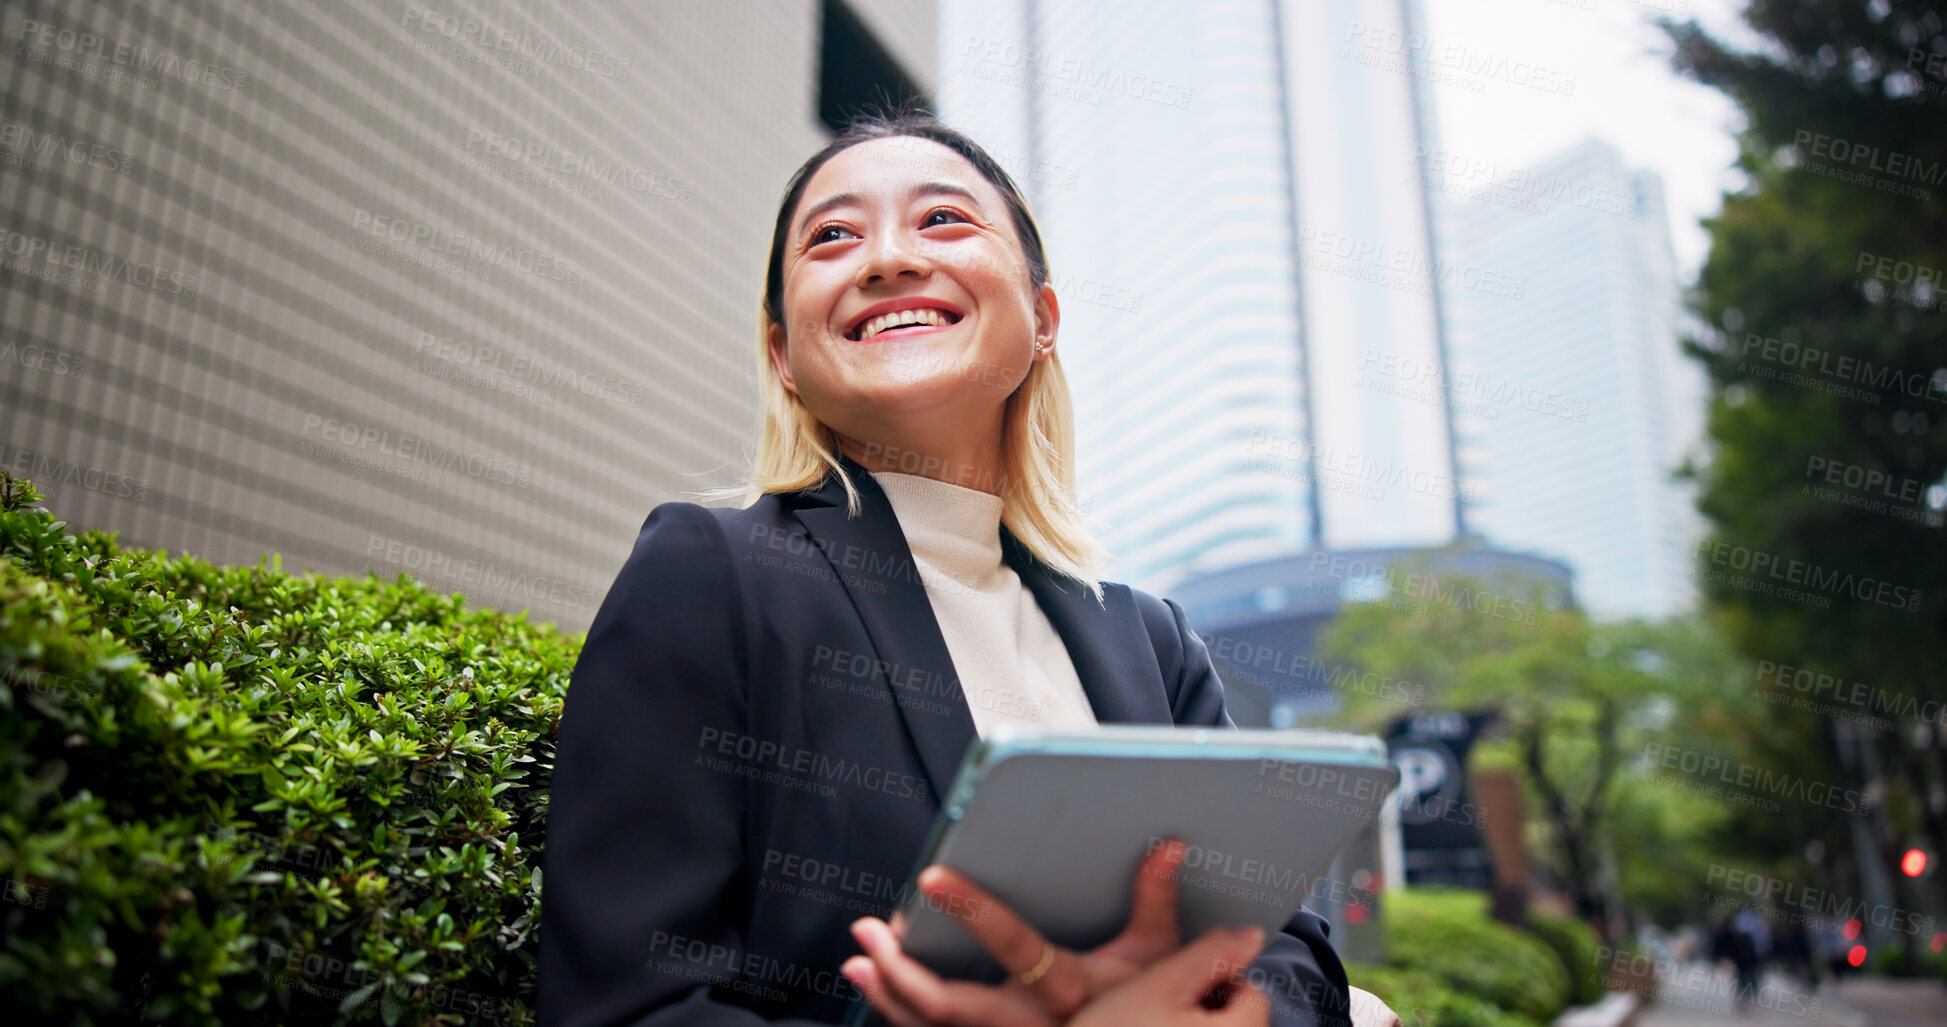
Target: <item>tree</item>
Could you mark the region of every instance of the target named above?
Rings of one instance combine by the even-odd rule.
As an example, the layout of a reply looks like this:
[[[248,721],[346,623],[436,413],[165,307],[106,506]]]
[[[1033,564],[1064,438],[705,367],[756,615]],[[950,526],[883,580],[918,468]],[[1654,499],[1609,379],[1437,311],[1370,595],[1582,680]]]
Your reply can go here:
[[[1748,120],[1740,138],[1742,188],[1725,195],[1693,306],[1707,326],[1688,346],[1712,379],[1708,465],[1692,469],[1712,532],[1700,556],[1708,602],[1724,615],[1740,648],[1760,661],[1845,683],[1846,701],[1812,715],[1775,710],[1774,726],[1798,732],[1799,752],[1844,774],[1859,789],[1885,788],[1879,862],[1922,835],[1935,853],[1947,851],[1947,746],[1938,712],[1947,698],[1947,535],[1939,512],[1947,503],[1947,238],[1947,27],[1937,6],[1897,0],[1754,0],[1744,19],[1763,40],[1758,52],[1742,51],[1691,23],[1665,22],[1679,70],[1730,95]],[[1891,725],[1865,731],[1842,752],[1841,717],[1863,711]],[[1875,757],[1895,770],[1875,782],[1865,779]]]
[[[1578,610],[1534,606],[1535,616],[1498,616],[1472,608],[1378,602],[1348,605],[1328,630],[1322,645],[1325,657],[1423,685],[1433,709],[1496,708],[1501,736],[1478,747],[1476,763],[1506,765],[1521,774],[1543,839],[1539,861],[1584,919],[1620,928],[1610,917],[1613,901],[1625,895],[1690,895],[1693,912],[1710,854],[1746,810],[1706,800],[1642,766],[1660,747],[1736,746],[1756,709],[1747,668],[1706,625],[1699,622],[1595,624]],[[1620,847],[1664,854],[1660,862],[1629,858],[1621,866],[1643,880],[1616,881],[1608,870],[1619,841],[1612,824],[1619,815],[1636,832]],[[1395,711],[1380,701],[1349,697],[1341,718],[1349,725],[1371,730]],[[1469,583],[1466,589],[1506,594],[1510,583]]]

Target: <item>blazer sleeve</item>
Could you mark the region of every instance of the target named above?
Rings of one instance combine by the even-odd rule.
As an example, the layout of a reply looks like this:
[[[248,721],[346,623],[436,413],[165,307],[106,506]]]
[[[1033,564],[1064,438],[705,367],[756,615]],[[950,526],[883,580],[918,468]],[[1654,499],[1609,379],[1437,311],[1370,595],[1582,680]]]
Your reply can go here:
[[[1272,1003],[1270,1022],[1278,1027],[1350,1027],[1348,979],[1342,963],[1329,941],[1329,925],[1323,917],[1301,908],[1278,934],[1268,939],[1261,955],[1253,962],[1250,980],[1265,991]],[[1224,706],[1224,690],[1203,640],[1190,629],[1181,607],[1173,601],[1136,591],[1171,701],[1172,716],[1177,724],[1235,726]]]
[[[747,667],[742,597],[724,534],[712,512],[690,503],[665,503],[653,509],[589,629],[566,695],[553,770],[544,860],[538,1020],[545,1027],[618,1027],[622,1025],[749,1025],[769,1022],[748,1010],[712,999],[710,984],[733,978],[742,953],[747,901],[743,892],[746,779],[700,766],[701,742],[745,725]]]

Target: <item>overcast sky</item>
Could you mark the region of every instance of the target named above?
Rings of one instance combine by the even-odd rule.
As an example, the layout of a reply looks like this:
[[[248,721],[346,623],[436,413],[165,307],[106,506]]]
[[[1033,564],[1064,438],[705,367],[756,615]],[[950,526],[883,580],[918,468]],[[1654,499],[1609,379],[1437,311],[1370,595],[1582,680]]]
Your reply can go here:
[[[1576,78],[1568,97],[1497,82],[1479,94],[1448,86],[1435,88],[1440,137],[1450,153],[1477,149],[1504,167],[1525,168],[1592,135],[1616,145],[1631,166],[1661,173],[1671,209],[1673,242],[1684,281],[1693,281],[1709,242],[1697,219],[1716,213],[1736,152],[1733,136],[1740,115],[1723,95],[1680,78],[1669,68],[1669,43],[1651,20],[1661,10],[1692,16],[1714,32],[1741,41],[1751,38],[1740,20],[1741,3],[1716,0],[1425,0],[1432,46],[1454,45],[1534,64]]]

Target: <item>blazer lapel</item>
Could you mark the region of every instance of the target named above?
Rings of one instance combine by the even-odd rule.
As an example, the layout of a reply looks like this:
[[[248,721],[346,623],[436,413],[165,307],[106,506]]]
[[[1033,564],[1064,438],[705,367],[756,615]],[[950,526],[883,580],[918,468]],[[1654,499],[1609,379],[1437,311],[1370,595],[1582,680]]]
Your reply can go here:
[[[1131,603],[1110,603],[1106,609],[1080,583],[1045,566],[1003,525],[1001,531],[1004,556],[1063,640],[1098,723],[1174,723],[1166,691],[1157,666],[1153,643]]]
[[[801,493],[793,513],[817,543],[849,597],[878,655],[896,673],[937,673],[959,679],[892,506],[869,471],[848,457],[840,457],[862,499],[859,517],[847,517],[845,490],[833,474],[818,488]],[[1004,560],[1013,568],[1061,638],[1099,723],[1173,723],[1152,641],[1132,603],[1117,602],[1104,609],[1078,582],[1049,570],[1003,525],[1000,529]],[[946,715],[894,702],[938,797],[947,794],[976,732],[962,689],[954,689],[962,698]]]
[[[867,469],[846,457],[840,457],[862,501],[859,517],[847,517],[845,489],[832,474],[819,489],[804,494],[807,503],[793,512],[817,542],[851,601],[877,654],[895,674],[936,673],[956,681],[955,694],[961,694],[956,671],[891,504]],[[943,798],[951,787],[964,755],[977,734],[964,698],[945,714],[894,701],[938,799]],[[896,701],[899,688],[890,685]]]

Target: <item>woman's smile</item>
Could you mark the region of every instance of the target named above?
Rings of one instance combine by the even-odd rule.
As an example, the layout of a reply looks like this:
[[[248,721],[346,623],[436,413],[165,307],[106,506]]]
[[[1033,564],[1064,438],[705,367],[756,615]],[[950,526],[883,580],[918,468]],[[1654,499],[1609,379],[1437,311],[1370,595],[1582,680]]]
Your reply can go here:
[[[845,337],[854,342],[868,342],[882,338],[901,338],[909,336],[931,334],[954,326],[963,319],[962,311],[952,304],[923,297],[907,297],[875,303],[853,318]]]

